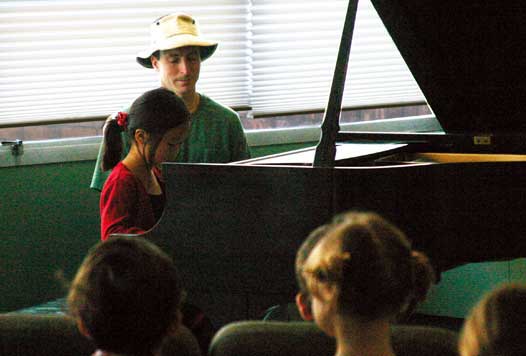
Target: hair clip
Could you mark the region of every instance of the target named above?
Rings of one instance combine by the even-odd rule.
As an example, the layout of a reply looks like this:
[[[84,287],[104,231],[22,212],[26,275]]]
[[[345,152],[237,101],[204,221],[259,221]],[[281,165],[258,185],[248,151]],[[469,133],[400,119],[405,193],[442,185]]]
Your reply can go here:
[[[117,120],[117,124],[124,129],[126,129],[128,125],[128,114],[124,112],[118,112],[115,118]]]

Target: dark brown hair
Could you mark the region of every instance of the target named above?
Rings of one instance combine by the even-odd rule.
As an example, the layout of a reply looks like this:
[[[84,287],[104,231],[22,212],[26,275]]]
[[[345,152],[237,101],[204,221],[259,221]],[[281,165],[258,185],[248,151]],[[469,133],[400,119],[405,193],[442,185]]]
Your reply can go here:
[[[181,295],[181,288],[174,262],[156,246],[142,238],[115,237],[99,243],[90,250],[78,271],[70,289],[67,300],[69,312],[75,319],[80,320],[99,349],[111,352],[135,355],[140,354],[149,354],[159,346],[171,327],[177,326]]]
[[[122,159],[123,147],[123,141],[120,132],[124,132],[129,142],[133,142],[136,130],[141,129],[148,133],[152,136],[151,142],[152,146],[151,155],[154,155],[158,145],[165,133],[171,129],[175,128],[188,123],[190,119],[190,115],[182,99],[170,90],[163,88],[158,88],[146,92],[136,99],[129,110],[126,128],[120,127],[115,119],[109,120],[106,124],[104,131],[104,152],[102,162],[102,169],[107,170],[111,169]],[[146,161],[151,160],[151,157],[146,157]]]

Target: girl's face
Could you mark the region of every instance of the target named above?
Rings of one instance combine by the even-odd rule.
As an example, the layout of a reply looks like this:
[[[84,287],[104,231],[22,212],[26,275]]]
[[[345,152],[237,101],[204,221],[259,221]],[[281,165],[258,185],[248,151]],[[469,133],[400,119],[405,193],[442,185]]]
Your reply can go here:
[[[189,130],[189,125],[186,124],[173,128],[166,132],[157,147],[152,164],[158,168],[162,162],[173,161],[175,160],[179,152],[181,145],[187,137]],[[149,148],[151,149],[151,145]]]
[[[312,313],[314,320],[318,326],[323,332],[329,336],[334,337],[335,335],[334,328],[334,324],[336,313],[336,304],[334,299],[330,297],[331,292],[323,287],[320,290],[320,295],[312,296],[312,300],[311,307]]]
[[[334,337],[334,325],[337,314],[337,287],[333,284],[320,283],[315,293],[310,292],[312,300],[311,309],[314,320],[319,327],[323,331],[328,335]],[[322,240],[314,248],[306,261],[305,265],[305,269],[312,270],[316,268],[327,253],[327,245],[326,240]]]

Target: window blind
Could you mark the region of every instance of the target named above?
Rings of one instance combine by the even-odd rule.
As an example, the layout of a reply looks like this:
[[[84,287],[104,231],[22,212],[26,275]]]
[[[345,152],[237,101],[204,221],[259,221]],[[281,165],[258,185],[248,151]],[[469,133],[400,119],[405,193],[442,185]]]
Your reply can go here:
[[[170,1],[125,1],[121,0],[105,1],[100,0],[49,1],[0,1],[0,124],[10,122],[34,122],[107,115],[129,104],[144,91],[160,85],[154,70],[141,67],[135,60],[136,54],[149,44],[149,26],[156,18],[172,12],[181,11],[194,15],[200,25],[201,34],[221,42],[216,54],[203,63],[199,85],[203,84],[201,89],[211,96],[232,106],[248,105],[249,79],[247,30],[248,16],[248,2],[244,0]]]
[[[144,91],[159,85],[156,72],[142,67],[135,62],[136,54],[149,43],[149,24],[159,16],[178,11],[190,13],[199,21],[201,31],[205,36],[219,41],[218,51],[202,65],[198,90],[231,107],[249,106],[253,115],[323,109],[327,103],[347,2],[338,0],[209,0],[201,2],[182,0],[176,2],[165,0],[106,1],[98,0],[56,0],[0,1],[0,124],[46,122],[105,116],[127,105]],[[369,1],[361,0],[359,6],[344,99],[343,106],[384,105],[423,100],[423,96]]]
[[[267,0],[253,2],[253,84],[252,103],[255,113],[282,112],[323,109],[327,104],[347,7],[349,1]],[[347,107],[385,105],[424,101],[424,97],[371,3],[369,0],[359,0],[342,106]]]

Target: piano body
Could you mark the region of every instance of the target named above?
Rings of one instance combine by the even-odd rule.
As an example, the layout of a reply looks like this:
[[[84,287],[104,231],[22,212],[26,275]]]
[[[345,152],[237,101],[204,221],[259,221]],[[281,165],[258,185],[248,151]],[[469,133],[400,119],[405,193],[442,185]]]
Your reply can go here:
[[[414,247],[427,252],[439,272],[470,262],[511,259],[526,256],[526,121],[524,117],[526,110],[526,46],[522,43],[526,30],[523,24],[526,8],[520,1],[493,2],[441,0],[371,0],[418,83],[445,133],[421,134],[338,132],[338,117],[348,55],[357,0],[350,0],[332,91],[318,147],[230,164],[184,164],[166,163],[163,167],[167,183],[167,206],[160,221],[146,236],[174,256],[184,280],[191,302],[201,306],[217,326],[239,319],[261,318],[266,307],[292,301],[296,290],[294,275],[294,259],[297,248],[312,229],[330,220],[334,214],[351,209],[376,210],[402,228],[412,240]]]

